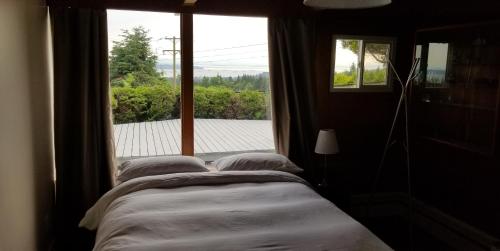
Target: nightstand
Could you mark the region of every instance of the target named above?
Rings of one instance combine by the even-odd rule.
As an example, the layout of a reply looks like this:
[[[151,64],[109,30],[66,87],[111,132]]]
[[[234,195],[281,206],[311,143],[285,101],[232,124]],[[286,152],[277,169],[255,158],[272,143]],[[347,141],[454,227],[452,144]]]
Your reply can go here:
[[[323,197],[335,204],[339,208],[346,212],[350,211],[351,203],[351,181],[352,177],[351,172],[353,165],[352,161],[347,161],[344,159],[337,158],[332,162],[332,166],[327,167],[326,177],[327,185],[322,187],[320,184],[323,177],[318,177],[319,182],[314,185],[315,190]]]
[[[323,186],[315,185],[315,189],[317,193],[337,206],[337,207],[346,212],[350,211],[351,202],[350,204],[350,191],[344,187],[338,186],[340,185],[329,184],[327,187]]]

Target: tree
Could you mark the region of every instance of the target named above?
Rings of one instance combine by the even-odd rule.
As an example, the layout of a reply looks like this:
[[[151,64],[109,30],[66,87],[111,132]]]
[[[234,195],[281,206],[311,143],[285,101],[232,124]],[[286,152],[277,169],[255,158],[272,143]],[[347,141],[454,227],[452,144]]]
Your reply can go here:
[[[367,52],[378,62],[385,64],[387,63],[387,59],[389,52],[389,47],[385,44],[380,44],[370,43],[366,45],[365,50]],[[359,52],[359,40],[341,40],[342,42],[342,46],[344,49],[348,49],[354,53],[354,54],[358,54]]]
[[[120,41],[114,41],[110,57],[110,76],[111,80],[126,78],[128,74],[131,74],[137,78],[146,81],[151,81],[152,79],[159,79],[160,75],[156,70],[157,57],[152,51],[150,45],[151,41],[151,37],[148,36],[148,32],[144,27],[140,26],[132,29],[131,31],[127,30],[123,30],[121,37],[124,38]],[[149,82],[143,83],[135,83],[136,86],[145,84],[147,86]]]

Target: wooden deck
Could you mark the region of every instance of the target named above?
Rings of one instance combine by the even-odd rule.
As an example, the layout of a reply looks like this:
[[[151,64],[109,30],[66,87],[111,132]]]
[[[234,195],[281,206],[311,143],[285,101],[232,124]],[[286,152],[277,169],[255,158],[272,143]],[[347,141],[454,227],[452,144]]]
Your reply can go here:
[[[200,155],[219,155],[223,153],[251,152],[262,151],[274,151],[274,145],[271,121],[267,120],[235,120],[213,119],[195,119],[195,154]],[[117,158],[130,158],[154,156],[179,155],[181,151],[181,128],[179,119],[172,120],[123,124],[114,125],[114,133],[116,152]]]

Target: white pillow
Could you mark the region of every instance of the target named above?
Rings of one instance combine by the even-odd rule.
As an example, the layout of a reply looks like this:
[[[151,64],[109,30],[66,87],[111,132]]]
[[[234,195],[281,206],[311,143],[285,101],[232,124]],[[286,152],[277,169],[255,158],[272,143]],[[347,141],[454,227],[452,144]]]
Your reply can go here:
[[[292,173],[299,173],[304,170],[300,168],[292,162],[286,157],[282,155],[273,153],[245,153],[224,157],[216,160],[212,163],[219,171],[256,170],[267,170],[282,171]]]
[[[117,168],[120,170],[116,180],[120,183],[135,178],[145,176],[168,174],[172,173],[193,172],[206,172],[210,171],[204,166],[204,161],[198,158],[189,156],[165,156],[161,157],[155,157],[135,159],[126,161]]]

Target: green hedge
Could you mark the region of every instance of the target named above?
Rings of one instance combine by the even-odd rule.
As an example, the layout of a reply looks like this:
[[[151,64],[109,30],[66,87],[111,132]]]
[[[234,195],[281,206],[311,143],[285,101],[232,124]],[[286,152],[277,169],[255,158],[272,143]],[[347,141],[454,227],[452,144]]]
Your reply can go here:
[[[179,109],[180,91],[169,85],[157,85],[153,86],[125,87],[112,87],[112,106],[115,124],[171,119],[179,117]],[[237,92],[227,87],[217,86],[204,87],[200,86],[195,86],[194,92],[195,112],[195,118],[202,118],[235,119],[266,119],[266,99],[270,97],[263,92],[248,90]]]
[[[134,88],[132,87],[112,87],[112,105],[114,118],[114,122],[117,124],[134,122],[151,121],[162,120],[172,118],[177,97],[176,92],[173,87],[165,85],[160,85],[156,86],[142,86]]]
[[[363,78],[364,80],[364,84],[374,84],[385,83],[387,78],[387,69],[376,69],[374,70],[365,70]]]
[[[367,70],[364,71],[363,80],[365,85],[371,84],[375,84],[384,83],[387,79],[387,69],[383,68],[384,69]],[[334,77],[334,86],[337,87],[354,85],[357,80],[357,73],[353,71],[346,71],[344,72],[335,72]]]

